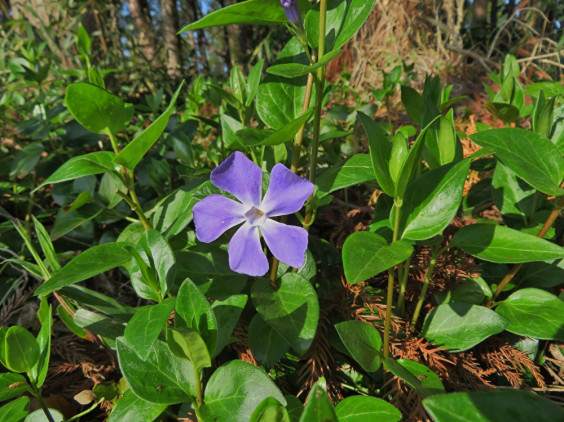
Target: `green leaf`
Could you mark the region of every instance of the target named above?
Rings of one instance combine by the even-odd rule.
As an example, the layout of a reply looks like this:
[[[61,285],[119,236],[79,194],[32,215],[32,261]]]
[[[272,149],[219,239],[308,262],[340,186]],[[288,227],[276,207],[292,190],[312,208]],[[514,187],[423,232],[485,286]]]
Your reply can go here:
[[[74,285],[70,286],[64,287],[59,292],[68,298],[76,301],[82,305],[106,314],[123,323],[127,323],[131,319],[137,309],[126,305],[125,305],[115,299],[98,292],[94,291],[82,286]]]
[[[246,107],[250,107],[252,103],[255,98],[259,88],[262,71],[264,63],[264,59],[260,59],[253,67],[249,72],[247,80],[247,93],[248,93],[245,104]]]
[[[70,285],[87,279],[124,264],[130,261],[131,255],[125,247],[127,243],[106,243],[89,248],[73,259],[52,277],[36,289],[35,294],[40,295],[47,294],[62,287]]]
[[[146,306],[138,308],[136,312],[127,325],[124,332],[124,336],[127,342],[142,359],[146,359],[151,351],[152,346],[161,332],[174,308],[174,301],[168,299],[158,304]]]
[[[138,397],[129,389],[123,393],[122,397],[118,399],[109,416],[108,422],[139,422],[139,416],[143,414],[143,418],[148,421],[152,421],[158,418],[158,416],[169,406],[166,404],[158,404],[149,402]]]
[[[413,248],[411,244],[402,240],[389,244],[381,237],[375,233],[365,232],[357,232],[349,236],[344,243],[342,252],[345,277],[350,284],[356,284],[376,275],[404,261],[412,255]]]
[[[492,292],[489,286],[482,277],[471,278],[463,278],[452,290],[445,292],[438,292],[433,295],[439,305],[444,303],[455,302],[461,302],[475,304],[477,305],[482,303],[486,299],[490,299],[492,296]]]
[[[81,82],[71,84],[67,87],[65,97],[65,103],[73,117],[83,126],[87,129],[92,132],[101,134],[116,133],[124,129],[131,119],[132,108],[129,112],[123,101],[118,97],[98,86],[89,83]]]
[[[0,402],[8,400],[21,394],[29,390],[30,386],[22,375],[19,374],[6,372],[7,373],[0,373]]]
[[[374,5],[375,0],[327,0],[326,27],[326,51],[337,49],[342,46],[355,35],[369,15]],[[309,41],[313,49],[317,49],[319,37],[319,5],[317,5],[306,15],[305,26]]]
[[[483,131],[470,136],[473,141],[481,146],[493,148],[496,156],[509,168],[525,181],[538,190],[549,195],[559,196],[564,194],[564,190],[559,187],[564,175],[564,160],[555,145],[548,139],[532,132],[517,128],[503,128]]]
[[[82,328],[77,325],[74,321],[72,316],[60,305],[56,309],[57,315],[63,324],[74,334],[80,338],[85,339],[90,339],[90,335]]]
[[[367,372],[375,372],[381,367],[381,354],[382,340],[378,331],[370,324],[357,320],[349,320],[334,325],[340,338],[346,348],[355,361]]]
[[[33,380],[36,387],[41,387],[46,379],[51,352],[51,339],[53,323],[52,310],[52,306],[47,303],[47,298],[43,297],[41,300],[40,308],[37,314],[41,324],[41,328],[36,339],[39,347],[40,354],[37,362],[30,372],[30,378]]]
[[[213,12],[201,19],[182,28],[179,33],[187,31],[216,26],[221,26],[234,24],[271,25],[286,22],[286,17],[283,9],[278,0],[248,0],[240,3],[233,4]],[[260,10],[260,14],[256,12]]]
[[[189,360],[197,371],[200,371],[201,369],[211,367],[211,360],[209,351],[204,341],[197,331],[186,327],[181,327],[177,328],[167,329],[166,341],[169,347],[174,354],[180,358]]]
[[[376,179],[382,190],[389,196],[394,197],[395,189],[395,185],[391,178],[388,165],[392,148],[392,144],[387,138],[383,130],[370,118],[362,112],[357,113],[363,125],[368,137],[372,167]]]
[[[29,372],[37,364],[40,354],[40,350],[36,339],[28,330],[16,325],[10,327],[5,333],[3,340],[4,344],[3,358],[5,366],[12,372]]]
[[[519,279],[523,281],[522,287],[532,287],[549,288],[557,286],[564,283],[564,262],[563,258],[558,260],[552,260],[545,262],[541,262],[527,263],[522,266],[519,272]]]
[[[257,310],[267,324],[274,328],[299,355],[304,354],[309,348],[315,336],[319,315],[319,304],[315,290],[309,281],[295,273],[287,273],[279,281],[279,288],[274,290],[269,279],[260,278],[255,281],[252,287],[252,300]]]
[[[525,288],[517,291],[496,306],[496,312],[503,316],[509,321],[509,325],[504,329],[515,334],[541,339],[564,341],[564,325],[563,321],[564,309],[564,302],[556,296],[546,291],[534,288]]]
[[[513,422],[552,422],[564,420],[564,410],[552,401],[538,395],[518,390],[497,391],[462,393],[454,393],[434,396],[423,400],[423,405],[435,422],[505,422],[509,419]]]
[[[392,373],[422,394],[423,397],[427,397],[438,394],[444,393],[445,389],[439,377],[426,366],[414,361],[406,359],[401,359],[395,360],[391,358],[386,358],[383,365]]]
[[[268,368],[273,367],[286,353],[289,349],[289,345],[278,332],[264,321],[260,314],[255,314],[250,323],[248,329],[248,340],[249,346],[254,357],[260,364]]]
[[[535,189],[531,187],[519,178],[518,179],[516,174],[501,162],[496,163],[494,175],[492,179],[492,197],[496,205],[502,214],[507,217],[519,218],[523,223],[527,223],[527,217],[532,214],[533,208],[535,201]]]
[[[76,37],[76,46],[78,51],[82,54],[89,55],[91,50],[91,39],[89,35],[84,26],[80,22],[78,29]]]
[[[259,87],[256,104],[257,113],[263,122],[274,129],[281,129],[302,115],[303,101],[306,89],[307,77],[303,76],[298,78],[289,79],[269,74],[264,79]],[[299,41],[293,37],[282,50],[274,64],[287,63],[289,62],[294,63],[309,64],[308,60]],[[277,6],[283,13],[283,9],[277,1]],[[257,7],[263,8],[263,0],[260,0],[261,5]],[[257,16],[255,9],[252,13]]]
[[[326,196],[330,193],[336,190],[345,188],[363,183],[374,179],[374,175],[370,161],[370,157],[366,154],[355,154],[341,165],[331,166],[324,171],[317,177],[315,182],[318,190],[316,196],[320,199]]]
[[[128,169],[133,170],[147,152],[157,141],[163,132],[167,125],[174,108],[177,98],[183,86],[184,82],[183,80],[172,97],[169,105],[165,111],[148,127],[139,135],[135,138],[115,157],[114,161],[127,167]]]
[[[41,246],[42,250],[51,269],[54,272],[58,271],[61,267],[56,254],[55,250],[48,233],[43,225],[33,216],[32,217],[36,234]]]
[[[0,408],[0,419],[4,422],[20,422],[25,419],[29,412],[30,399],[26,396],[23,396],[6,404]]]
[[[107,316],[84,309],[78,309],[73,319],[74,323],[78,326],[92,332],[92,333],[100,335],[108,339],[114,340],[118,337],[123,335],[125,328],[123,324]]]
[[[248,300],[248,296],[243,294],[238,295],[233,295],[223,300],[215,300],[211,306],[216,318],[218,331],[217,332],[217,343],[212,358],[218,355],[229,342],[231,335]]]
[[[137,259],[133,259],[130,268],[130,275],[133,286],[138,295],[144,298],[160,301],[165,297],[175,280],[175,257],[171,247],[165,238],[154,228],[143,233],[135,248],[142,262]]]
[[[44,151],[43,145],[39,142],[35,142],[26,146],[18,152],[10,166],[10,171],[9,175],[10,179],[19,178],[23,178],[35,168]]]
[[[403,229],[401,239],[425,240],[441,233],[453,219],[461,202],[463,190],[470,164],[470,160],[464,160],[454,165],[448,164],[425,173],[408,186],[405,196],[400,218],[400,225]]]
[[[51,233],[51,239],[55,240],[74,230],[84,224],[99,216],[104,210],[104,208],[96,204],[87,204],[77,209],[66,212],[62,208],[58,211],[53,229]]]
[[[451,242],[451,246],[455,246],[460,248],[472,255],[484,260],[499,263],[515,263],[550,260],[564,257],[564,248],[548,241],[507,227],[491,224],[472,224],[457,231]]]
[[[397,422],[401,420],[402,416],[400,411],[392,405],[383,400],[374,397],[362,396],[358,395],[348,397],[338,403],[335,410],[338,417],[339,422],[365,422],[371,420],[381,422]]]
[[[433,309],[426,317],[422,329],[422,333],[427,340],[439,346],[444,347],[453,352],[460,352],[471,348],[487,338],[504,330],[508,326],[508,321],[503,317],[486,307],[458,302],[460,303],[450,303],[441,305]]]
[[[226,252],[221,250],[217,250],[209,253],[203,253],[186,250],[176,253],[177,269],[177,281],[181,282],[186,278],[190,278],[207,297],[212,297],[218,299],[224,299],[234,294],[240,293],[246,285],[248,278],[246,275],[234,273],[229,267],[228,256]]]
[[[320,379],[312,388],[309,394],[302,414],[298,422],[317,422],[321,421],[326,422],[339,422],[333,405],[327,394],[324,379]]]
[[[196,395],[195,390],[196,383],[192,364],[174,355],[163,341],[159,340],[155,342],[147,359],[140,358],[122,336],[117,341],[118,359],[123,376],[136,396],[152,403],[173,404],[189,401]]]
[[[113,161],[115,153],[108,151],[98,151],[71,158],[60,167],[48,178],[35,189],[34,192],[42,187],[46,185],[58,183],[79,178],[85,176],[98,174],[108,172],[116,172],[120,169]]]
[[[179,290],[176,303],[176,316],[182,318],[187,327],[197,331],[206,344],[210,355],[213,355],[216,347],[218,335],[217,323],[215,315],[208,301],[196,285],[189,279],[185,279]]]
[[[402,85],[400,86],[401,92],[401,100],[405,108],[408,115],[413,122],[421,126],[423,119],[423,114],[425,110],[425,101],[421,95],[414,89],[408,86]]]
[[[336,49],[322,56],[323,57],[314,64],[288,63],[273,65],[266,69],[266,72],[275,75],[287,78],[294,78],[306,75],[313,72],[320,67],[327,65],[334,58],[341,54],[342,50]]]
[[[275,399],[270,396],[262,401],[252,414],[249,422],[291,422],[290,417],[287,410]]]
[[[487,101],[486,106],[487,110],[491,112],[495,117],[501,120],[506,123],[510,123],[514,121],[519,117],[520,113],[519,109],[513,105],[506,103],[501,102],[497,102]]]
[[[198,409],[203,420],[211,420],[237,422],[249,422],[253,412],[264,399],[271,396],[283,405],[287,405],[285,398],[270,378],[258,368],[249,363],[237,360],[233,360],[217,369],[212,375],[206,385],[204,396],[204,404]]]
[[[270,131],[254,129],[243,129],[236,132],[239,142],[244,146],[271,145],[278,145],[284,143],[293,139],[300,129],[309,119],[314,111],[310,111],[289,123],[279,130],[275,131]]]

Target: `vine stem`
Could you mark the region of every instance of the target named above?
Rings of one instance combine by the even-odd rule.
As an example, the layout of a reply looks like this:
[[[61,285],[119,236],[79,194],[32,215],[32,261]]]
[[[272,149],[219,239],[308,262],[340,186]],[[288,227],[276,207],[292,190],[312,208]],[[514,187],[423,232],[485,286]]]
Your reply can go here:
[[[386,310],[384,326],[383,352],[384,360],[390,356],[390,351],[389,342],[391,321],[393,301],[393,290],[395,274],[395,269],[393,267],[388,270],[389,275],[388,280],[387,291]],[[397,197],[395,201],[396,208],[396,212],[395,216],[392,243],[398,240],[399,232],[399,228],[402,199]]]
[[[423,286],[421,291],[419,297],[412,319],[410,326],[411,330],[414,328],[420,313],[430,281],[432,275],[440,252],[438,246],[433,246],[431,259],[429,267],[427,268],[427,272],[425,277]]]
[[[31,392],[33,396],[37,399],[46,417],[49,422],[55,422],[55,421],[50,412],[41,394],[41,389],[36,387],[33,382],[32,384],[31,382],[32,389],[31,387]]]
[[[491,308],[494,304],[497,298],[503,291],[507,285],[514,277],[521,268],[523,264],[519,263],[514,265],[508,273],[506,274],[497,287],[496,291],[491,299],[488,300],[485,305],[486,307]],[[544,237],[550,228],[559,216],[562,210],[562,208],[559,203],[559,206],[553,210],[543,225],[543,226],[537,234],[537,237],[542,238]]]
[[[145,230],[147,231],[153,228],[151,224],[145,215],[137,196],[135,191],[133,178],[128,169],[121,165],[122,180],[126,186],[130,196],[130,200],[125,200],[128,204],[137,215],[143,225]],[[117,143],[117,139],[111,130],[106,130],[109,137],[114,151],[116,155],[119,154],[119,149]],[[125,195],[120,195],[121,197],[125,199]],[[118,194],[121,191],[117,190]]]

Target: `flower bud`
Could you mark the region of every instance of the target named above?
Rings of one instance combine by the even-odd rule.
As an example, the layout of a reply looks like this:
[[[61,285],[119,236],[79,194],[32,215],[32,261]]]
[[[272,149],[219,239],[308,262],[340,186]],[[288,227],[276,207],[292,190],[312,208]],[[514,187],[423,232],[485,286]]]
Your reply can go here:
[[[280,0],[281,4],[283,7],[289,23],[297,29],[302,29],[303,27],[301,12],[299,8],[297,0]]]

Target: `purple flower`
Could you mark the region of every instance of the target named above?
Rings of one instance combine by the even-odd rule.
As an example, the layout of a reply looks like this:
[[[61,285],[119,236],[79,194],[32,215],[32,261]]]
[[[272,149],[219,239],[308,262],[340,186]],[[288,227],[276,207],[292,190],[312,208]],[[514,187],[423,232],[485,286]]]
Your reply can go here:
[[[297,0],[279,0],[284,9],[288,22],[294,26],[299,29],[303,28],[303,24],[302,19],[301,12],[299,8]]]
[[[294,174],[282,164],[276,164],[272,169],[269,187],[261,201],[262,187],[262,170],[241,152],[234,152],[211,173],[211,182],[217,187],[235,196],[240,202],[235,201],[224,196],[216,194],[211,195],[199,201],[193,208],[196,235],[199,241],[207,243],[214,241],[227,230],[242,223],[241,227],[236,231],[228,246],[229,264],[233,271],[254,276],[262,276],[269,270],[268,261],[262,249],[260,239],[261,234],[271,252],[278,260],[296,268],[303,266],[308,242],[308,232],[303,228],[279,223],[271,218],[298,212],[302,208],[306,200],[313,193],[314,186],[310,181]]]

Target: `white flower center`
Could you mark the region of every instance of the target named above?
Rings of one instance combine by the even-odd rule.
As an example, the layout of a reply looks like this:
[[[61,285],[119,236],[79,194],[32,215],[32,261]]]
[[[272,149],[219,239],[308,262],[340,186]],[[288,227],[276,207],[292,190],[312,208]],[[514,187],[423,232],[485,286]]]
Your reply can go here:
[[[262,211],[258,208],[254,206],[251,206],[244,214],[244,216],[249,223],[253,226],[260,226],[265,221],[267,217],[265,216],[263,211]]]

